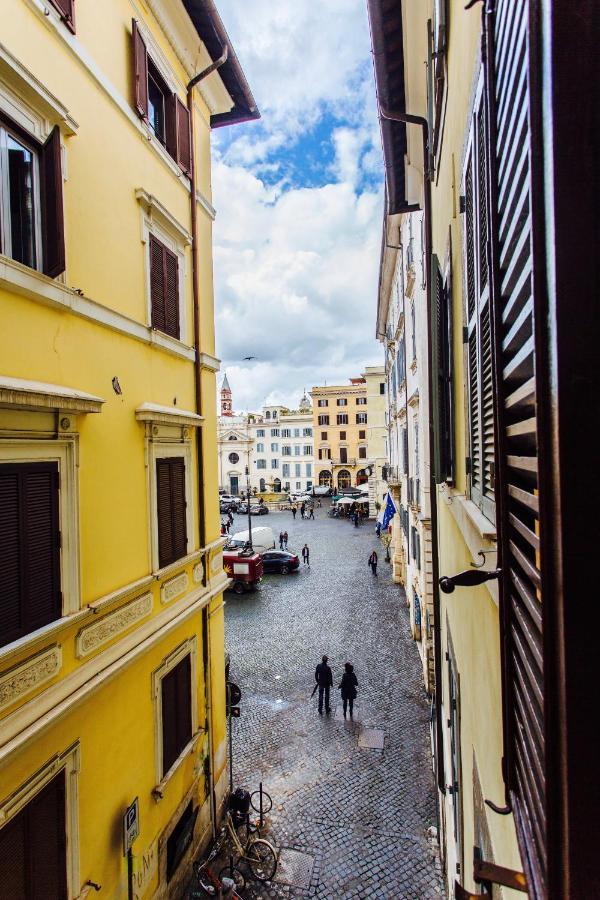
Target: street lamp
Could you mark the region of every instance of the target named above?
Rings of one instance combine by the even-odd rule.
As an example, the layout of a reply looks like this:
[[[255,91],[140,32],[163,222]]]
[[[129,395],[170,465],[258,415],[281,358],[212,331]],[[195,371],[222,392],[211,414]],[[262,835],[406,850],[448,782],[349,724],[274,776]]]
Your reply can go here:
[[[253,549],[252,540],[252,525],[251,521],[250,500],[250,487],[249,466],[246,464],[245,471],[246,476],[247,498],[248,528],[249,536],[248,542],[250,546],[250,549]]]

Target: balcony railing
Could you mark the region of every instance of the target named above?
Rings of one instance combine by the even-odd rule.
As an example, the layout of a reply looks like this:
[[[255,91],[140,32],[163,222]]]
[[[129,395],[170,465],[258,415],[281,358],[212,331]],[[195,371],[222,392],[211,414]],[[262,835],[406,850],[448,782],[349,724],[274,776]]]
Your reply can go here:
[[[387,465],[383,467],[382,475],[383,479],[391,486],[399,486],[401,483],[401,473],[398,466]]]

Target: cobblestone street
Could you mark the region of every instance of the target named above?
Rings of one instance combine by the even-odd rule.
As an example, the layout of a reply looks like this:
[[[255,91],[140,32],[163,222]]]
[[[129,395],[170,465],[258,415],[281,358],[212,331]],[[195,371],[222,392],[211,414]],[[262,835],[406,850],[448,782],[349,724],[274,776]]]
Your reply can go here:
[[[316,521],[293,520],[291,512],[276,512],[254,523],[270,525],[277,539],[281,529],[289,531],[289,548],[299,554],[306,540],[310,548],[310,569],[303,565],[297,574],[265,576],[260,591],[240,597],[227,593],[226,644],[231,657],[231,677],[242,689],[241,718],[233,722],[234,785],[256,790],[261,779],[274,801],[270,838],[284,851],[274,884],[250,883],[246,897],[385,898],[431,898],[443,896],[436,845],[427,833],[436,822],[429,739],[429,703],[423,688],[418,652],[409,633],[408,616],[399,587],[394,585],[371,521],[355,529],[349,521],[329,519],[326,504],[315,511]],[[317,715],[317,695],[311,700],[315,666],[326,652],[333,670],[332,715]],[[345,661],[353,662],[359,683],[354,721],[344,721],[338,686]],[[384,750],[362,748],[358,741],[366,728],[381,729],[384,737]],[[373,577],[366,560],[375,547],[380,560],[378,577]],[[243,517],[237,517],[233,531],[242,527]]]

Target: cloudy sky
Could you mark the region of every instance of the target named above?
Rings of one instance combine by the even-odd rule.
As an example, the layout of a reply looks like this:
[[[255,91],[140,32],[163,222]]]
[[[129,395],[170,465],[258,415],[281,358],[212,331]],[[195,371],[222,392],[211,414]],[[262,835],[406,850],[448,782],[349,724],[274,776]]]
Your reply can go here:
[[[277,0],[219,0],[219,10],[263,116],[259,121],[213,131],[213,201],[217,209],[214,254],[217,337],[217,355],[230,382],[236,411],[259,408],[263,403],[281,403],[295,408],[303,391],[317,384],[345,383],[367,366],[383,362],[381,346],[374,338],[376,298],[383,201],[383,173],[365,0]],[[241,361],[250,354],[258,358],[250,363]]]

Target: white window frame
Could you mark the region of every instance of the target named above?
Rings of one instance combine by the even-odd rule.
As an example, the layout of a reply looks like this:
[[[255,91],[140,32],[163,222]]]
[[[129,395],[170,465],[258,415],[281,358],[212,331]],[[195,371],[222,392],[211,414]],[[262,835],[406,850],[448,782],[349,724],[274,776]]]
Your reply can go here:
[[[175,254],[178,260],[179,337],[173,339],[189,345],[192,341],[187,317],[186,286],[188,281],[187,248],[191,246],[192,236],[157,199],[139,187],[135,192],[141,211],[141,241],[144,247],[144,264],[146,299],[146,324],[151,327],[152,321],[150,246],[150,236],[153,236]]]
[[[196,742],[200,732],[199,725],[197,679],[197,636],[189,638],[177,647],[166,657],[162,661],[160,665],[152,674],[152,691],[154,707],[154,724],[155,746],[156,778],[157,784],[153,792],[155,796],[162,797],[163,788],[173,775],[183,760],[191,751]],[[162,679],[180,663],[187,655],[190,655],[191,697],[191,738],[167,772],[163,772],[163,740],[162,717]]]
[[[80,769],[80,745],[78,741],[62,752],[58,753],[0,803],[0,827],[4,826],[41,792],[62,769],[65,773],[65,807],[67,900],[76,900],[80,895],[80,861],[78,781]]]
[[[183,457],[185,470],[186,528],[187,539],[186,546],[186,555],[192,552],[195,529],[192,478],[193,467],[192,460],[192,446],[190,438],[185,436],[178,439],[168,439],[164,434],[156,437],[145,438],[147,442],[149,514],[150,536],[149,534],[152,573],[156,575],[181,563],[180,559],[160,569],[159,563],[157,490],[156,464],[158,459],[163,458]],[[187,429],[182,429],[184,436]],[[196,439],[201,439],[198,434]]]
[[[72,434],[67,437],[55,439],[0,439],[0,464],[11,463],[17,464],[47,462],[57,462],[60,480],[59,497],[59,528],[61,535],[60,568],[62,599],[62,617],[78,611],[81,604],[80,567],[78,452],[78,434]],[[56,626],[58,622],[52,622],[35,631],[23,636],[2,648],[2,654],[27,643]],[[71,427],[73,420],[67,415],[61,417],[61,421]]]
[[[12,238],[10,226],[10,190],[8,156],[8,135],[31,152],[33,159],[33,198],[34,202],[33,223],[33,232],[35,264],[27,267],[41,272],[43,268],[43,251],[41,217],[41,197],[39,157],[39,149],[33,140],[27,140],[0,119],[0,245],[2,249],[2,254],[12,259]]]

